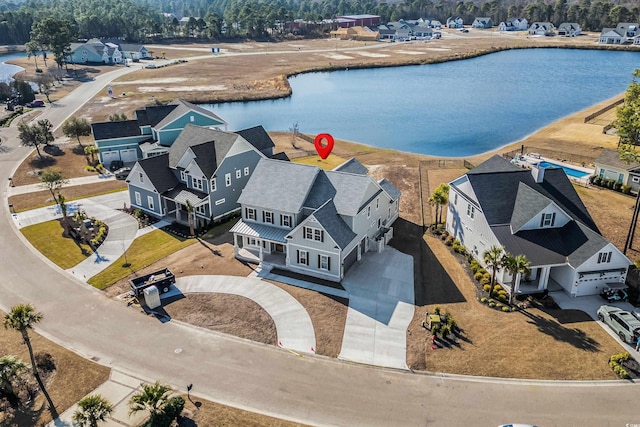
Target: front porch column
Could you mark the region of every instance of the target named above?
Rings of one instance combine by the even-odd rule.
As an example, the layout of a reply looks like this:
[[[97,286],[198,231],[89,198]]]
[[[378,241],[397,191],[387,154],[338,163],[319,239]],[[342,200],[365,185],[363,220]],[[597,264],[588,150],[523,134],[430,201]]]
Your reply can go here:
[[[548,288],[548,283],[550,272],[550,268],[552,267],[547,266],[545,267],[541,267],[540,269],[538,285],[538,291],[542,291]]]
[[[239,236],[241,240],[243,238],[234,233],[234,256],[236,257],[238,256],[239,246],[238,242],[238,238]]]
[[[261,244],[259,251],[259,257],[261,264],[264,260],[264,253],[262,245]]]

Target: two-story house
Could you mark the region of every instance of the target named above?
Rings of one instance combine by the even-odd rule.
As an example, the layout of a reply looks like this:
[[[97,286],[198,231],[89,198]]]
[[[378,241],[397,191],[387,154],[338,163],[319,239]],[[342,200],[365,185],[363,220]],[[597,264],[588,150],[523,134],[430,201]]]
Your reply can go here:
[[[565,22],[560,24],[557,31],[559,36],[574,37],[581,35],[581,26],[577,23],[571,23]]]
[[[238,198],[260,159],[273,156],[273,142],[261,126],[234,133],[191,125],[187,125],[166,153],[140,160],[135,164],[126,180],[132,207],[140,209],[152,216],[185,224],[189,222],[189,204],[193,207],[192,220],[196,226],[204,225],[211,220],[216,221],[239,210]]]
[[[640,35],[640,25],[637,23],[620,23],[614,28],[603,28],[599,40],[599,44],[615,44],[634,43],[634,38]]]
[[[449,28],[463,28],[464,24],[464,22],[462,18],[458,17],[449,17],[446,22],[446,27]]]
[[[493,27],[493,22],[491,18],[489,17],[476,17],[473,22],[472,25],[473,28],[482,29],[489,29]]]
[[[238,200],[242,208],[242,218],[231,230],[234,234],[234,251],[237,258],[250,262],[260,263],[263,268],[277,268],[337,282],[341,281],[348,270],[368,250],[381,251],[393,235],[392,223],[398,218],[400,192],[386,179],[376,181],[368,175],[368,169],[355,159],[351,159],[330,172],[319,167],[267,159],[261,159]]]
[[[492,246],[501,247],[512,255],[525,255],[531,264],[531,273],[520,282],[502,269],[498,270],[496,278],[507,290],[516,293],[532,293],[552,289],[562,289],[571,296],[595,295],[608,283],[624,283],[631,262],[624,254],[600,234],[599,230],[562,169],[547,169],[535,167],[530,171],[519,168],[499,156],[495,156],[450,183],[450,191],[446,227],[448,232],[460,241],[480,263],[484,263],[483,256]]]
[[[555,34],[555,28],[553,24],[549,22],[534,22],[528,29],[528,35],[547,36],[551,36]]]
[[[214,113],[201,107],[180,99],[176,99],[168,105],[152,105],[135,111],[133,120],[95,123],[91,125],[95,142],[99,152],[99,159],[102,164],[108,167],[112,161],[134,162],[138,159],[150,157],[168,152],[170,147],[183,129],[188,124],[211,128],[226,127],[226,122]]]
[[[524,31],[528,30],[528,22],[526,18],[518,18],[513,20],[503,21],[498,25],[498,29],[500,32],[509,31]]]

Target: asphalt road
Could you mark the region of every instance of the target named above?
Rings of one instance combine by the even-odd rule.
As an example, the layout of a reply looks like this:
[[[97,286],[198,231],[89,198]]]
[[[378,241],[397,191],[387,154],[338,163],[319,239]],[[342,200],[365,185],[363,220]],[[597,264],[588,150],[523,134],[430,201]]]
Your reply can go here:
[[[299,356],[284,350],[172,322],[165,324],[105,297],[98,291],[75,280],[40,256],[14,228],[6,200],[8,177],[30,150],[18,147],[15,130],[2,128],[0,132],[0,183],[5,199],[0,220],[0,309],[7,311],[16,303],[29,302],[45,315],[37,331],[58,343],[102,364],[150,380],[162,380],[184,391],[187,383],[194,384],[192,395],[241,408],[314,425],[369,426],[492,426],[509,422],[525,422],[545,426],[622,426],[640,422],[640,413],[635,406],[635,384],[622,382],[565,383],[513,381],[440,376],[384,369],[352,364],[319,356]],[[132,70],[124,68],[98,77],[47,109],[39,118],[47,118],[56,126],[103,88],[109,80]]]

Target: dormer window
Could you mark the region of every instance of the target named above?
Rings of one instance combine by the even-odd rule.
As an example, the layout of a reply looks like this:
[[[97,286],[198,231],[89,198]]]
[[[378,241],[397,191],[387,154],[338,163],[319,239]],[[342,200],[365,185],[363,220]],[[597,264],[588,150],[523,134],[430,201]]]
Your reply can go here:
[[[202,192],[203,188],[203,181],[202,179],[193,177],[192,180],[192,184],[194,189],[201,190]]]
[[[556,215],[555,213],[543,213],[541,217],[540,227],[553,227],[555,223],[555,219]]]

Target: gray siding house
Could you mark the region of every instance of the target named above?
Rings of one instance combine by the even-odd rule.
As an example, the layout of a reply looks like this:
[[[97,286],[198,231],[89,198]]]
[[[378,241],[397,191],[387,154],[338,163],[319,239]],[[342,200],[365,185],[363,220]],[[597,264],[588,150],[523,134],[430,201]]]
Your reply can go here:
[[[595,170],[594,175],[604,179],[610,179],[625,185],[629,185],[632,192],[637,193],[640,189],[640,164],[636,162],[628,163],[620,159],[620,156],[617,150],[604,150],[595,161]]]
[[[131,207],[140,209],[154,217],[184,224],[189,224],[188,204],[194,208],[192,220],[196,227],[207,224],[211,220],[219,220],[239,210],[238,198],[254,170],[259,160],[273,155],[273,142],[261,126],[234,133],[187,124],[166,153],[140,160],[134,165],[126,181],[128,185]]]
[[[318,167],[262,158],[238,200],[242,208],[242,218],[231,230],[234,234],[234,251],[237,258],[250,262],[258,263],[265,269],[277,268],[337,282],[341,281],[349,268],[369,250],[382,251],[393,235],[392,223],[398,218],[399,191],[386,179],[376,181],[368,175],[368,169],[355,159],[351,159],[330,172]]]

